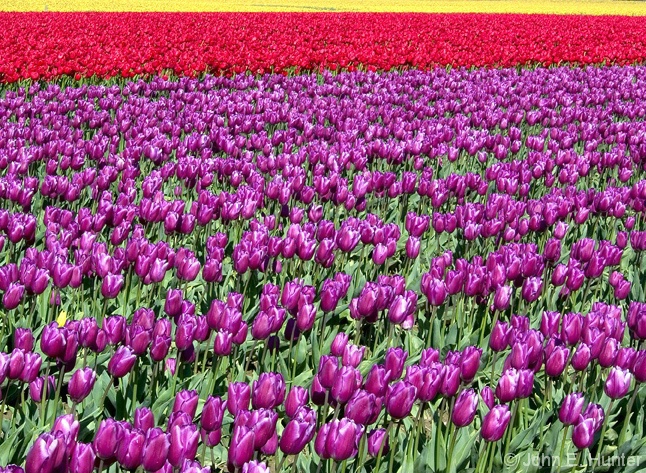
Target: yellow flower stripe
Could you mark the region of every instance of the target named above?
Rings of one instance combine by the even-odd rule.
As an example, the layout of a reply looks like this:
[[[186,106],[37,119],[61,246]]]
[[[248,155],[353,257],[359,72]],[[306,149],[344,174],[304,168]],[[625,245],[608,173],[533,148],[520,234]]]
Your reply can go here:
[[[646,2],[626,0],[582,0],[578,1],[532,0],[525,1],[513,0],[378,0],[371,1],[325,0],[0,0],[0,11],[157,11],[162,12],[237,11],[241,12],[280,11],[301,11],[305,12],[322,11],[404,12],[426,12],[525,13],[578,14],[599,15],[646,15]]]

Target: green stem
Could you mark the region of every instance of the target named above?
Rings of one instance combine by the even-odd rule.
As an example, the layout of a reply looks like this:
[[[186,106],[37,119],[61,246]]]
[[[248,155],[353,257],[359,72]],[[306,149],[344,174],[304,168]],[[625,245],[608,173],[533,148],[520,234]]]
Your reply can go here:
[[[632,395],[627,406],[626,411],[624,422],[618,440],[619,446],[623,443],[628,426],[632,412],[632,408],[637,396],[641,384],[636,384]]]
[[[52,425],[55,420],[57,415],[58,402],[60,397],[60,393],[62,388],[63,380],[65,372],[63,367],[61,367],[57,383],[55,396],[54,403],[53,416]]]
[[[112,376],[109,383],[106,387],[102,396],[100,404],[101,408],[100,412],[103,414],[104,410],[105,401],[107,397],[108,393],[114,382],[114,378]]]
[[[559,456],[559,465],[561,465],[567,437],[567,434],[569,429],[569,425],[566,425],[563,434]]]
[[[389,438],[390,434],[394,421],[392,420],[391,420],[387,427],[385,435],[381,443],[376,462],[376,467],[374,471],[377,473],[379,473],[382,458],[384,445]]]
[[[604,438],[605,434],[608,424],[608,419],[611,415],[614,399],[611,399],[608,408],[606,415],[605,415],[602,429],[599,441],[599,445],[597,451],[597,456],[600,459],[603,452]]]
[[[491,447],[488,450],[489,459],[487,468],[486,472],[492,472],[493,462],[494,456],[495,458],[496,448],[497,443],[491,443]]]
[[[450,443],[448,460],[447,465],[448,463],[448,471],[450,472],[453,465],[453,454],[457,437],[457,427],[453,426],[452,427],[451,439]]]

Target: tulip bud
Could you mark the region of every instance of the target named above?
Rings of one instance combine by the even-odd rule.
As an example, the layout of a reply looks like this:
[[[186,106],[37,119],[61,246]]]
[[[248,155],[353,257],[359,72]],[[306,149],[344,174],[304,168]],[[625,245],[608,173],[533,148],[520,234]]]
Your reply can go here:
[[[402,419],[410,414],[417,395],[417,389],[410,383],[406,381],[400,381],[388,386],[386,394],[386,410],[391,417],[398,419]]]
[[[482,423],[481,432],[482,437],[485,441],[492,442],[500,440],[504,434],[507,427],[510,421],[511,415],[508,404],[495,405],[485,416]]]
[[[180,426],[176,425],[169,430],[170,438],[170,446],[168,452],[168,460],[170,464],[176,467],[182,464],[185,459],[193,460],[197,452],[199,437],[199,432],[194,424]]]
[[[588,448],[593,444],[596,431],[595,423],[593,419],[590,418],[586,419],[581,419],[574,427],[572,434],[572,440],[575,446],[580,450]]]
[[[27,328],[16,328],[14,334],[14,348],[18,348],[28,352],[32,351],[34,346],[34,338],[33,334],[31,330]]]
[[[409,353],[398,347],[396,348],[389,348],[386,352],[384,365],[388,373],[388,377],[389,381],[396,380],[400,378],[403,372],[405,362]]]
[[[285,396],[285,383],[281,374],[277,373],[261,373],[259,379],[253,383],[252,396],[252,405],[254,409],[264,408],[267,409],[272,409],[283,403]]]
[[[144,432],[135,428],[133,429],[124,431],[124,436],[119,444],[116,454],[117,460],[124,469],[129,470],[133,470],[137,468],[141,465],[145,441],[145,436]]]
[[[131,371],[137,359],[137,358],[132,349],[126,346],[120,346],[109,361],[107,369],[110,375],[116,378],[122,378]]]
[[[348,343],[349,336],[343,332],[338,332],[333,341],[331,346],[330,351],[333,356],[340,357],[343,355],[345,348]]]
[[[199,398],[197,391],[193,390],[183,390],[178,392],[175,398],[173,407],[171,412],[185,412],[192,419],[195,415]]]
[[[68,385],[68,394],[74,403],[81,403],[91,392],[96,379],[96,374],[90,367],[85,367],[74,372]]]
[[[478,397],[474,389],[468,389],[461,392],[457,399],[456,399],[452,415],[452,422],[458,427],[463,427],[470,424],[474,420],[478,402]]]
[[[313,438],[316,431],[316,415],[314,411],[305,407],[299,409],[291,421],[289,421],[284,430],[280,439],[280,448],[283,453],[287,455],[295,455],[301,452],[305,447]]]
[[[209,432],[217,430],[221,428],[223,419],[224,411],[226,404],[220,397],[209,396],[204,405],[201,416],[201,424],[202,428]]]
[[[113,419],[110,418],[102,421],[95,435],[93,445],[96,455],[103,460],[114,460],[119,444],[124,436],[123,427]]]
[[[134,427],[141,430],[146,433],[154,427],[155,423],[154,415],[151,409],[144,407],[140,407],[135,409],[134,418]]]
[[[374,457],[380,456],[379,455],[380,450],[382,455],[383,456],[389,453],[389,439],[386,430],[382,428],[371,431],[371,432],[368,436],[368,454]]]
[[[68,473],[90,473],[94,470],[95,456],[94,451],[91,444],[76,443],[73,450],[68,467]]]
[[[571,393],[566,395],[559,410],[559,420],[565,425],[573,425],[578,422],[579,417],[582,411],[585,401],[582,393]]]
[[[231,415],[236,416],[240,410],[248,410],[251,396],[251,390],[248,384],[241,382],[237,382],[228,384],[228,396],[226,404],[227,409]]]
[[[66,453],[66,446],[61,435],[56,435],[48,433],[44,433],[38,437],[27,454],[25,464],[25,473],[53,473],[64,461]]]
[[[236,468],[239,468],[252,459],[254,452],[254,430],[244,425],[234,425],[228,452],[228,462]]]
[[[304,387],[298,386],[293,386],[289,392],[285,401],[285,412],[288,417],[292,418],[301,407],[306,406],[309,401],[309,395],[308,391]]]
[[[604,392],[612,399],[619,399],[625,396],[630,389],[632,378],[630,371],[619,368],[613,367],[609,373],[604,386]]]

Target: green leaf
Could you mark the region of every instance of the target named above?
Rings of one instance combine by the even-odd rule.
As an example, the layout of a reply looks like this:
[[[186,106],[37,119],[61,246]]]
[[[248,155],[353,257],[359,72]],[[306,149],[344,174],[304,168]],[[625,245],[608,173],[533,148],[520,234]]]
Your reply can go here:
[[[452,454],[450,473],[463,470],[458,470],[458,467],[467,459],[472,448],[479,433],[477,430],[471,429],[459,429],[458,431],[456,443]]]

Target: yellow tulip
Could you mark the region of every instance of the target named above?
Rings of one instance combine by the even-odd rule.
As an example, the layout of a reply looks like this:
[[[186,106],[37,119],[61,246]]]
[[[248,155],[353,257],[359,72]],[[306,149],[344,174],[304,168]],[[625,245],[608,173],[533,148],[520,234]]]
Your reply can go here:
[[[611,15],[646,15],[646,3],[637,1],[595,0],[566,1],[544,0],[519,1],[515,0],[484,0],[480,1],[458,0],[399,0],[391,1],[381,0],[358,2],[335,0],[233,0],[229,1],[203,0],[184,0],[180,2],[176,0],[0,0],[0,11],[148,11],[171,12],[175,11],[190,12],[206,11],[210,12],[227,11],[237,12],[272,11],[301,11],[305,12],[324,11],[387,12],[439,12],[508,13],[530,13]]]

